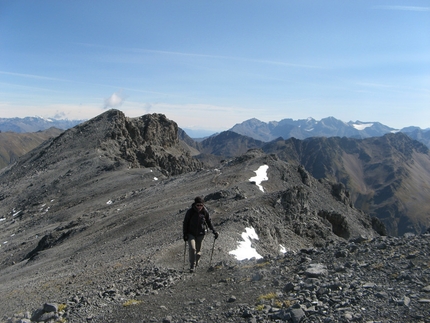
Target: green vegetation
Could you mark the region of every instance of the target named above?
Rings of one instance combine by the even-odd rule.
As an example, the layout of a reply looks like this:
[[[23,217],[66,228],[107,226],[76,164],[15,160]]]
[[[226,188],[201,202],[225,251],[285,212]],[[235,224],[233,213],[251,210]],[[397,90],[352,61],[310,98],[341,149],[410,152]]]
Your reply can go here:
[[[371,267],[375,270],[380,270],[384,268],[384,264],[382,263],[378,263],[376,264],[375,264]]]
[[[272,292],[273,293],[270,293],[262,295],[259,296],[258,299],[259,302],[266,300],[271,300],[276,298],[276,294]]]
[[[292,301],[279,299],[276,293],[272,292],[271,293],[260,295],[257,300],[258,305],[256,306],[256,310],[258,311],[262,311],[267,303],[271,302],[271,305],[280,308],[287,308],[292,306],[293,305]]]
[[[133,305],[137,305],[142,303],[142,301],[140,300],[130,299],[132,300],[128,300],[122,304],[125,308],[126,307]]]

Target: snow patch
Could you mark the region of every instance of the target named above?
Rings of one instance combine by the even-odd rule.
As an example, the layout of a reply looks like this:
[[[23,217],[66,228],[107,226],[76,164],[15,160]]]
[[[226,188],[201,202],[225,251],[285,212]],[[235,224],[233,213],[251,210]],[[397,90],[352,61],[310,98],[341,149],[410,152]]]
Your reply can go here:
[[[257,171],[253,171],[256,173],[256,176],[250,178],[249,181],[252,181],[256,183],[256,184],[263,193],[264,191],[264,189],[261,184],[262,181],[267,181],[268,179],[267,175],[267,171],[269,167],[268,165],[263,165],[259,167]]]
[[[245,232],[241,234],[243,241],[238,241],[239,244],[237,249],[229,252],[229,254],[231,254],[235,256],[237,260],[242,260],[254,258],[258,259],[262,258],[252,246],[252,244],[251,239],[258,240],[259,240],[258,236],[255,231],[254,227],[252,227],[245,228]]]
[[[364,130],[366,128],[373,126],[373,123],[367,123],[363,124],[352,124],[353,127],[358,130]]]
[[[13,214],[12,216],[14,217],[18,215],[18,214],[22,212],[21,210],[19,211],[18,211],[14,213]],[[15,211],[14,209],[13,211]]]

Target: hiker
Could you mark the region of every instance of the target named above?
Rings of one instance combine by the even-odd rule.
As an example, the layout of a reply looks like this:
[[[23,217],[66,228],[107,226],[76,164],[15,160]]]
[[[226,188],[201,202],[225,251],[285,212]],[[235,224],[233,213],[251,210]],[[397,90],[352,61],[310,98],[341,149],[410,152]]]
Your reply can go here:
[[[204,200],[200,197],[196,197],[190,209],[186,213],[183,223],[183,238],[186,243],[188,241],[189,248],[189,252],[190,272],[194,272],[196,267],[198,266],[198,263],[201,256],[201,251],[202,243],[206,232],[208,228],[213,232],[215,240],[220,235],[215,230],[212,224],[210,216],[207,210],[204,205]]]

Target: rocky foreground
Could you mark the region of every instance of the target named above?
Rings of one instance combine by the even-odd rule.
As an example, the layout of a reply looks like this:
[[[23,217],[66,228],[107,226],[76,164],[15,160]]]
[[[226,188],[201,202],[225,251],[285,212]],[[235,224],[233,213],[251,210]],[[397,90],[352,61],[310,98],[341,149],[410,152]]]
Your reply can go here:
[[[74,284],[74,290],[79,290],[67,299],[56,299],[54,294],[39,308],[16,314],[12,317],[3,317],[2,322],[202,322],[405,322],[430,322],[430,232],[418,236],[410,235],[399,238],[393,237],[379,237],[371,240],[357,239],[342,243],[337,242],[321,248],[303,249],[296,253],[290,252],[278,257],[267,257],[257,260],[253,259],[239,262],[221,262],[209,267],[209,258],[205,260],[197,272],[192,274],[181,270],[165,268],[153,265],[150,260],[135,259],[133,263],[100,274],[99,285],[93,285],[80,281],[64,281],[65,285]]]

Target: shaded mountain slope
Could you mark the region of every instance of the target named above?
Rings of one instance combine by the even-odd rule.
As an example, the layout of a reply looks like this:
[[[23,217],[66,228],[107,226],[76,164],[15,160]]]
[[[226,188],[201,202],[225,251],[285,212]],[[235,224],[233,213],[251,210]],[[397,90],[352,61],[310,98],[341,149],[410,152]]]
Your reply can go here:
[[[213,262],[236,261],[230,251],[236,249],[246,228],[254,227],[260,240],[253,240],[253,246],[260,255],[279,255],[282,248],[291,252],[315,246],[324,246],[331,242],[362,237],[368,239],[377,236],[375,223],[368,215],[353,208],[344,191],[324,181],[318,181],[302,168],[256,150],[225,162],[216,169],[204,169],[200,163],[192,158],[179,141],[176,123],[156,114],[129,119],[121,111],[112,110],[67,131],[24,156],[14,165],[6,168],[0,174],[0,213],[2,217],[0,223],[0,312],[11,315],[26,308],[35,309],[42,303],[52,299],[64,301],[75,295],[96,295],[99,285],[107,289],[127,278],[121,276],[126,267],[137,264],[182,270],[183,264],[182,219],[195,196],[204,196],[216,227],[220,234]],[[261,165],[268,165],[267,180],[261,183],[261,190],[252,179]]]
[[[263,147],[267,153],[275,153],[283,160],[302,164],[313,176],[341,182],[348,188],[355,206],[381,219],[386,225],[389,233],[393,235],[400,235],[406,232],[424,232],[430,225],[430,190],[428,185],[430,178],[430,155],[427,147],[401,133],[361,140],[334,137],[330,138],[314,138],[301,141],[293,138],[285,141],[281,140],[270,143]]]
[[[430,129],[425,129],[423,130],[417,127],[410,127],[402,129],[402,132],[406,134],[413,139],[417,140],[425,145],[430,148]]]
[[[264,142],[245,136],[240,135],[235,132],[231,131],[225,131],[215,136],[212,136],[206,139],[199,143],[197,147],[201,153],[206,154],[210,154],[227,157],[232,157],[241,155],[245,153],[250,149],[260,148],[263,146]]]
[[[316,179],[325,179],[331,182],[341,182],[349,192],[351,201],[356,207],[384,221],[389,234],[396,236],[408,232],[423,233],[430,225],[430,195],[428,184],[430,177],[430,157],[428,148],[424,145],[402,133],[388,134],[381,137],[374,137],[363,139],[356,139],[344,137],[319,137],[302,140],[291,138],[287,140],[278,139],[266,144],[260,141],[254,141],[250,138],[225,132],[202,142],[205,146],[205,151],[211,154],[203,153],[197,157],[208,165],[215,167],[218,162],[227,156],[235,156],[235,151],[243,152],[250,143],[250,148],[255,146],[260,147],[267,153],[276,154],[281,159],[297,165],[303,165]],[[218,147],[227,147],[222,150]]]
[[[49,129],[42,131],[27,133],[0,132],[0,169],[5,167],[11,163],[15,161],[21,156],[40,145],[46,140],[58,136],[63,130],[55,128],[49,128]]]

